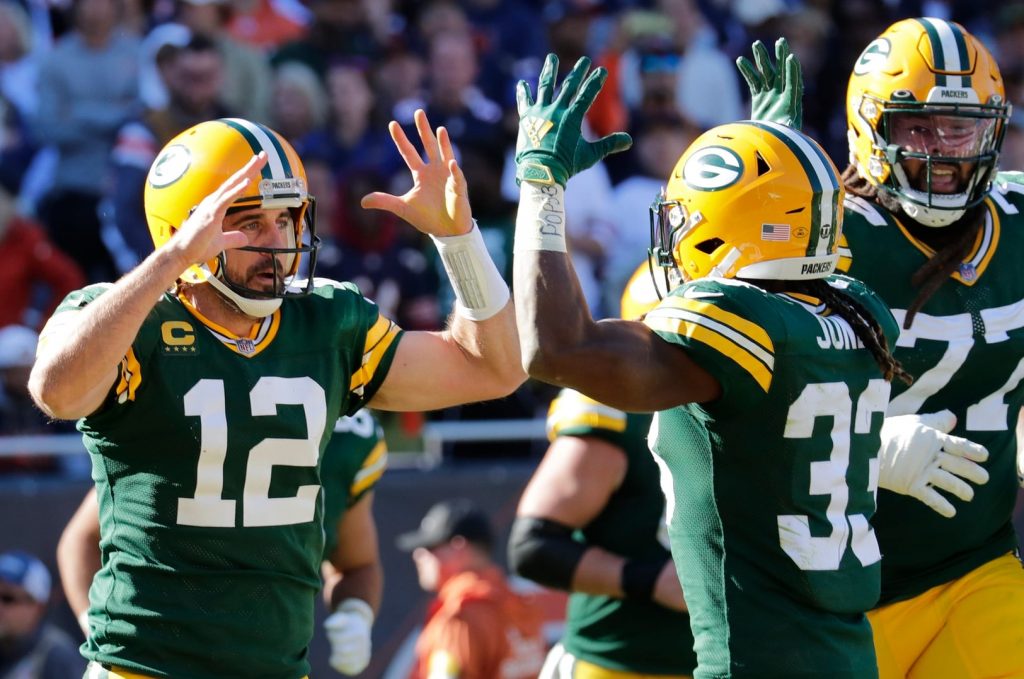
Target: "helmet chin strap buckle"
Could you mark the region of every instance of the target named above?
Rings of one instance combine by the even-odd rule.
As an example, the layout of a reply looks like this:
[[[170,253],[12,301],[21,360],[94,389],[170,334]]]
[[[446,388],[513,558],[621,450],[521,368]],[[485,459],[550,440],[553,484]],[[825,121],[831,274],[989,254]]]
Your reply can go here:
[[[722,258],[722,260],[718,263],[709,271],[708,276],[715,277],[727,278],[729,272],[742,254],[738,248],[734,247]]]

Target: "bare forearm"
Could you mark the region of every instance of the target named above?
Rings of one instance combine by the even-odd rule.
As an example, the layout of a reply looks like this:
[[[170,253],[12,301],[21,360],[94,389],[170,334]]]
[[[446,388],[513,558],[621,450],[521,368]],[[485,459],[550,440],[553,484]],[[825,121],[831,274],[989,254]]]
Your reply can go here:
[[[373,563],[361,567],[348,569],[343,573],[329,579],[324,584],[324,598],[330,609],[334,610],[343,600],[350,598],[361,599],[369,604],[376,614],[379,610],[382,598],[383,584],[383,572],[379,563]]]
[[[117,366],[133,342],[144,320],[162,293],[170,287],[185,267],[172,251],[163,249],[153,253],[138,267],[123,277],[108,291],[77,313],[74,322],[60,328],[59,332],[45,332],[38,357],[30,378],[30,389],[38,405],[54,418],[71,419],[87,415],[93,411],[113,380]]]
[[[572,584],[572,591],[620,598],[624,596],[620,585],[622,568],[625,561],[623,557],[614,554],[598,547],[591,546],[587,549],[574,574]]]
[[[473,321],[457,313],[453,314],[449,331],[451,339],[459,345],[467,359],[474,365],[475,372],[481,376],[481,386],[491,382],[487,388],[492,394],[484,398],[494,398],[507,395],[521,384],[527,376],[521,367],[519,339],[516,328],[516,319],[514,306],[511,299],[503,310],[494,316],[482,321]]]

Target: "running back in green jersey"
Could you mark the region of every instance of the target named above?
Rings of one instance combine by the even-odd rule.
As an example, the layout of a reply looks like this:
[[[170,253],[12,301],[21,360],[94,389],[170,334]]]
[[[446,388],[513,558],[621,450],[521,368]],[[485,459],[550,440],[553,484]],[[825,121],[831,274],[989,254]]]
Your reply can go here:
[[[644,321],[665,340],[681,346],[698,363],[718,379],[723,395],[713,403],[688,405],[655,414],[649,438],[662,472],[672,552],[687,600],[699,665],[694,677],[872,677],[876,672],[871,630],[863,613],[874,605],[879,595],[879,550],[869,522],[875,508],[880,430],[890,390],[869,350],[863,347],[848,323],[811,298],[772,293],[736,280],[702,279],[679,286]],[[883,303],[857,280],[832,276],[828,282],[858,300],[880,323],[890,343],[899,331]]]
[[[942,517],[917,500],[882,489],[875,524],[883,555],[882,603],[905,599],[957,578],[1016,547],[1017,543],[1011,519],[1017,493],[1015,424],[1024,401],[1024,281],[1020,271],[1024,240],[1024,185],[999,180],[983,203],[987,214],[978,239],[955,274],[936,291],[902,333],[894,353],[916,380],[909,388],[895,384],[889,414],[931,413],[949,409],[958,417],[952,434],[986,446],[990,455],[984,465],[991,476],[985,485],[973,486],[974,498],[968,503],[946,494],[958,513],[952,518]],[[913,238],[890,213],[861,198],[847,196],[841,266],[873,288],[888,303],[901,327],[919,289],[910,282],[915,271],[926,262],[933,250]]]
[[[320,475],[324,501],[323,520],[325,535],[323,559],[327,561],[337,546],[337,533],[336,528],[346,511],[373,489],[385,471],[387,463],[387,449],[381,426],[367,409],[363,409],[352,415],[340,418],[336,423],[331,437],[322,457]]]
[[[621,484],[610,497],[603,510],[587,525],[575,532],[577,540],[628,558],[669,558],[669,548],[664,519],[665,502],[660,490],[658,468],[647,445],[647,437],[652,415],[627,413],[611,408],[570,389],[564,389],[552,403],[548,415],[549,437],[569,436],[601,438],[622,450],[627,459],[626,472]],[[651,675],[691,675],[696,664],[688,615],[666,608],[655,603],[575,592],[569,596],[563,645],[573,656],[608,669]]]
[[[251,338],[232,338],[192,314],[181,299],[166,294],[149,314],[121,366],[120,377],[102,409],[77,423],[92,458],[100,512],[102,566],[90,590],[90,622],[93,633],[82,650],[89,659],[155,676],[196,679],[235,677],[295,679],[308,674],[307,647],[313,631],[314,599],[320,586],[319,567],[324,548],[318,463],[338,415],[354,413],[375,393],[390,366],[400,331],[352,286],[320,283],[311,296],[285,299],[280,310],[263,320]],[[75,313],[108,287],[94,286],[68,296],[56,313]]]

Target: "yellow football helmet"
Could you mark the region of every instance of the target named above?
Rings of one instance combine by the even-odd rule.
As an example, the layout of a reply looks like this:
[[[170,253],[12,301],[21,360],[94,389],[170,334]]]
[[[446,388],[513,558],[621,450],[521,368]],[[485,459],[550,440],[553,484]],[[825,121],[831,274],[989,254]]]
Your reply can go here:
[[[276,283],[272,292],[251,289],[225,277],[225,252],[204,263],[192,265],[180,278],[186,282],[195,283],[208,281],[238,304],[245,310],[256,309],[255,315],[266,315],[266,309],[275,310],[283,297],[306,294],[311,290],[319,239],[315,232],[315,199],[308,194],[306,174],[302,162],[290,144],[276,132],[260,124],[241,119],[220,119],[200,123],[171,139],[160,152],[150,168],[144,191],[144,206],[149,230],[156,249],[166,244],[196,206],[260,151],[266,151],[268,159],[259,182],[252,183],[232,207],[250,205],[270,209],[286,208],[292,213],[294,228],[287,248],[245,247],[239,249],[270,254],[274,262]],[[302,288],[292,286],[304,254],[309,254],[308,279]],[[279,267],[276,255],[286,255],[286,266]],[[307,244],[303,243],[304,234],[308,230]]]
[[[652,257],[666,270],[666,288],[671,288],[679,280],[713,276],[730,278],[792,280],[821,278],[833,273],[838,259],[836,247],[841,231],[843,190],[835,166],[817,143],[796,129],[763,121],[744,121],[715,127],[698,137],[679,159],[666,188],[651,207]]]
[[[620,302],[620,318],[627,320],[640,320],[666,296],[669,290],[662,280],[655,276],[654,264],[650,258],[637,267],[624,287]]]
[[[864,50],[855,65],[848,85],[847,100],[848,137],[851,160],[860,175],[879,189],[895,197],[910,218],[928,226],[945,226],[957,220],[967,209],[981,202],[993,179],[1010,110],[998,66],[984,45],[957,23],[931,18],[906,19],[893,24]],[[920,178],[912,185],[904,160],[923,162]],[[950,168],[973,162],[973,168],[963,180]],[[941,187],[943,181],[949,176],[954,177],[949,186]]]

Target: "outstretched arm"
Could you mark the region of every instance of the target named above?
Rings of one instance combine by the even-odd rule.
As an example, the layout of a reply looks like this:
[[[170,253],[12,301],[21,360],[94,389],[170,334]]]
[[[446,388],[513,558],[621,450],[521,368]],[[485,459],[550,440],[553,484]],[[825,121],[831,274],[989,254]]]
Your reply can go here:
[[[751,119],[774,122],[792,127],[799,130],[802,126],[802,107],[803,85],[800,65],[795,55],[790,52],[788,41],[780,37],[775,44],[776,60],[774,65],[765,45],[759,40],[752,44],[754,63],[742,56],[736,59],[737,66],[748,86],[751,97]]]
[[[514,283],[518,327],[524,367],[532,377],[554,384],[572,387],[604,403],[624,410],[641,411],[661,410],[685,402],[712,400],[720,393],[717,381],[691,360],[683,351],[660,339],[640,322],[592,319],[567,252],[565,234],[564,185],[568,178],[613,152],[624,150],[630,143],[629,137],[621,132],[590,143],[582,138],[581,120],[604,82],[607,73],[600,67],[588,75],[590,60],[582,57],[555,96],[556,57],[549,54],[541,74],[535,103],[525,82],[519,82],[517,97],[520,119],[520,131],[516,161],[521,190],[515,237]]]
[[[261,152],[200,203],[167,245],[156,250],[137,267],[118,281],[104,294],[81,310],[58,313],[50,319],[41,333],[37,359],[30,374],[29,387],[36,404],[49,415],[58,419],[74,419],[91,414],[100,407],[117,374],[117,366],[128,351],[145,319],[163,292],[169,288],[189,265],[211,259],[223,250],[248,245],[248,237],[240,231],[223,232],[222,227],[227,208],[259,174],[267,157]]]
[[[504,396],[515,390],[526,379],[520,365],[518,340],[508,287],[497,272],[471,216],[466,181],[456,161],[447,131],[442,126],[434,134],[423,110],[415,112],[415,122],[426,156],[425,162],[396,121],[388,126],[394,141],[412,175],[414,187],[401,197],[377,192],[363,197],[363,208],[389,210],[432,238],[439,249],[458,301],[448,329],[442,332],[406,332],[400,341],[391,369],[369,405],[382,410],[428,410]]]

